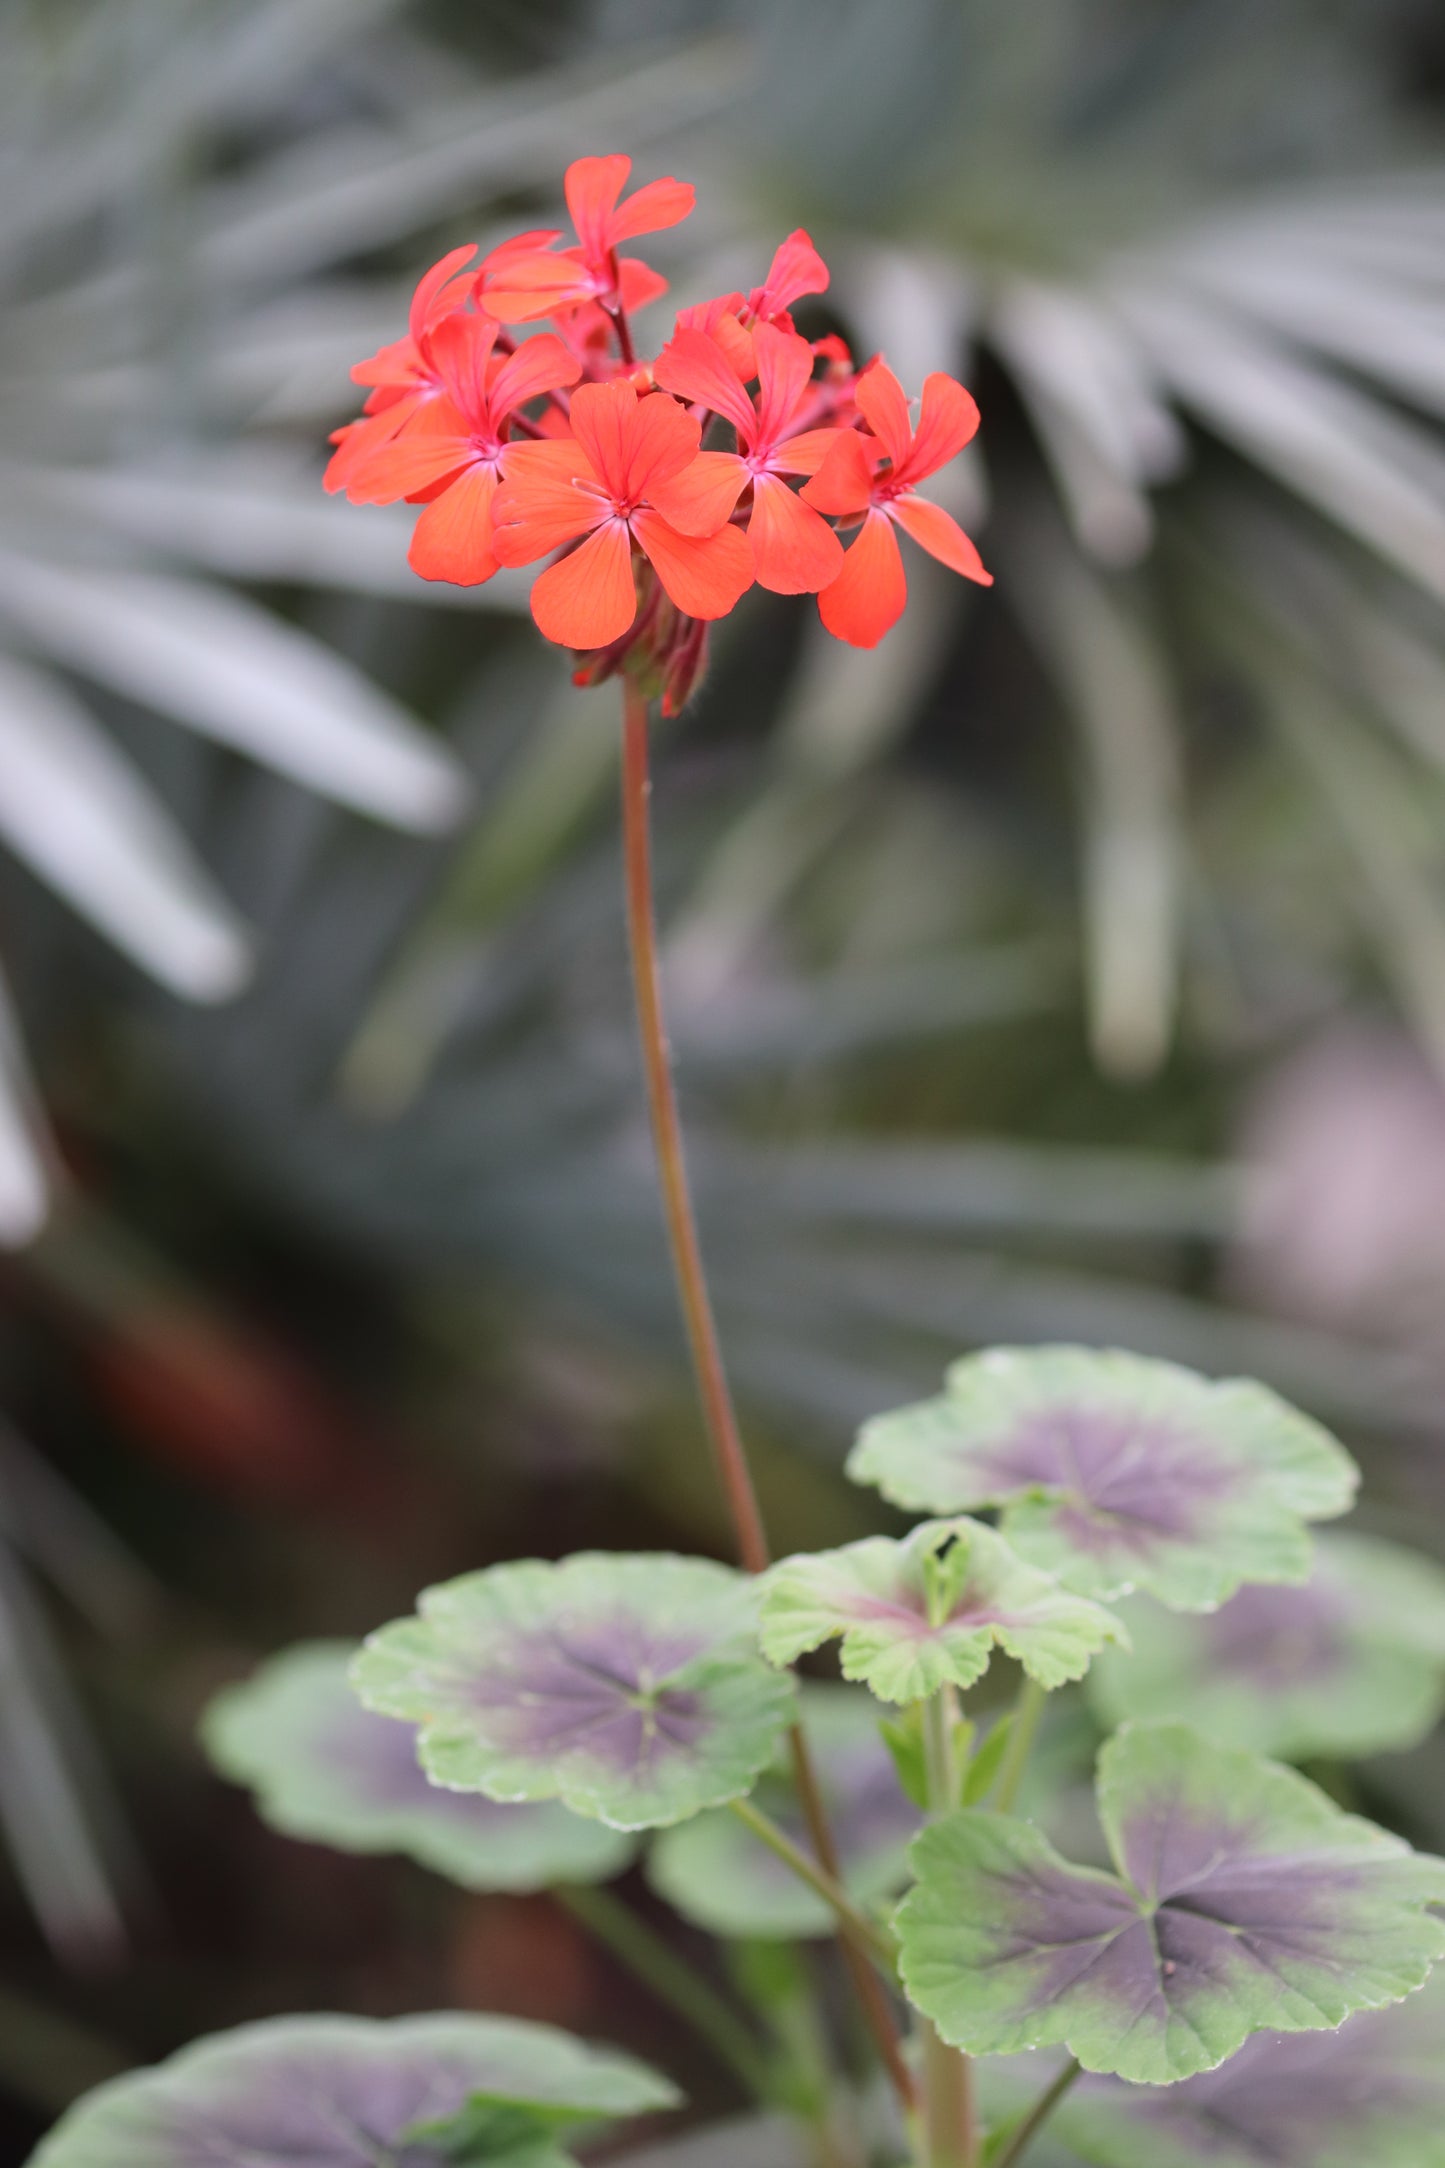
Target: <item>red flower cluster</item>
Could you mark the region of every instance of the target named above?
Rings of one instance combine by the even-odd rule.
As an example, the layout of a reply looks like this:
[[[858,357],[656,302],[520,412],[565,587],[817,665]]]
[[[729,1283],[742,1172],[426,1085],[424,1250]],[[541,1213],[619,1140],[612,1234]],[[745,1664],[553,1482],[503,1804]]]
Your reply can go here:
[[[668,713],[680,708],[703,668],[707,623],[726,615],[754,582],[779,594],[815,593],[828,631],[858,647],[874,647],[904,610],[907,586],[895,526],[965,578],[990,583],[974,545],[942,508],[916,495],[916,486],[958,454],[979,425],[970,393],[943,373],[926,378],[915,429],[901,385],[879,357],[857,371],[841,339],[805,340],[793,327],[792,305],[828,288],[829,270],[801,229],[780,245],[763,285],[680,311],[672,338],[651,363],[634,351],[630,314],[666,291],[666,282],[620,245],[683,220],[695,203],[691,185],[661,178],[623,197],[631,160],[616,155],[576,160],[564,182],[577,245],[558,248],[558,231],[526,232],[474,263],[476,248],[455,249],[428,272],[413,298],[408,333],[351,371],[369,390],[361,418],[338,431],[325,485],[359,503],[421,503],[408,561],[423,577],[472,586],[499,569],[554,558],[532,586],[532,613],[546,637],[581,654],[578,683],[625,670],[662,692]],[[546,317],[555,331],[511,334]]]

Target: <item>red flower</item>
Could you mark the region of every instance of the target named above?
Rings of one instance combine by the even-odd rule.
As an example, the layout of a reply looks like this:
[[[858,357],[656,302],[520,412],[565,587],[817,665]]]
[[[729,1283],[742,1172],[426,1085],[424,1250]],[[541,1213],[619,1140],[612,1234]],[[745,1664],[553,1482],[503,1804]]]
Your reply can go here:
[[[828,585],[842,570],[843,551],[830,525],[790,489],[784,476],[817,473],[837,433],[827,428],[799,432],[798,419],[805,405],[815,403],[811,383],[814,356],[807,341],[760,321],[752,333],[759,385],[756,401],[747,393],[723,344],[703,331],[683,327],[663,350],[653,370],[659,386],[720,414],[737,431],[738,451],[705,451],[656,498],[673,525],[688,533],[712,532],[730,516],[745,487],[752,486],[752,505],[748,529],[757,582],[776,593],[812,593]]]
[[[631,169],[630,157],[616,154],[577,160],[566,171],[564,189],[580,245],[555,253],[542,249],[520,250],[478,286],[479,305],[504,322],[524,322],[592,303],[633,310],[667,291],[667,282],[638,259],[616,257],[620,242],[675,225],[691,213],[695,200],[694,187],[671,178],[650,181],[623,202],[618,200]]]
[[[440,324],[430,338],[430,352],[442,389],[404,432],[363,459],[354,470],[347,495],[356,503],[383,503],[427,493],[429,501],[416,524],[407,561],[422,577],[465,585],[482,583],[499,568],[492,547],[492,503],[502,471],[512,416],[532,397],[577,382],[579,366],[559,340],[548,333],[527,339],[515,352],[496,353],[499,325],[488,317],[457,313]]]
[[[689,329],[711,335],[723,348],[741,380],[749,381],[759,373],[750,327],[762,322],[792,333],[794,326],[789,310],[797,298],[827,291],[831,274],[804,229],[797,229],[777,247],[766,280],[746,297],[738,291],[680,310],[676,320],[677,330]],[[841,345],[841,341],[822,342],[817,350],[828,344]]]
[[[638,605],[631,550],[635,542],[678,611],[701,621],[725,616],[752,582],[752,557],[745,537],[720,513],[711,533],[683,534],[658,508],[661,497],[698,457],[699,422],[661,392],[640,398],[628,383],[582,384],[570,400],[574,439],[518,444],[508,450],[504,482],[493,504],[494,550],[501,564],[524,565],[583,536],[580,546],[540,575],[531,591],[533,616],[546,638],[576,650],[602,649],[622,637],[634,623]]]
[[[516,252],[530,253],[557,236],[553,231],[539,229],[514,238],[489,253],[479,271],[467,269],[476,254],[475,242],[454,249],[433,265],[420,281],[410,304],[408,333],[351,369],[352,380],[371,387],[361,420],[347,425],[332,440],[338,445],[322,479],[328,492],[347,491],[354,471],[372,452],[398,434],[443,387],[431,347],[437,326],[463,308],[477,280]]]
[[[907,402],[897,378],[882,362],[874,362],[858,377],[856,403],[873,434],[871,439],[851,430],[838,432],[825,460],[802,494],[817,510],[852,521],[862,516],[862,529],[847,551],[840,574],[819,595],[819,611],[827,630],[856,647],[874,647],[897,620],[906,603],[905,571],[893,528],[896,523],[941,562],[982,585],[993,584],[973,544],[945,510],[914,494],[914,485],[946,464],[973,438],[980,417],[972,395],[945,373],[929,374],[924,383],[917,432],[911,427]]]
[[[830,283],[829,270],[804,229],[796,229],[778,246],[763,284],[753,290],[748,299],[747,314],[756,321],[781,324],[782,328],[792,329],[790,312],[794,303],[803,296],[825,293]]]

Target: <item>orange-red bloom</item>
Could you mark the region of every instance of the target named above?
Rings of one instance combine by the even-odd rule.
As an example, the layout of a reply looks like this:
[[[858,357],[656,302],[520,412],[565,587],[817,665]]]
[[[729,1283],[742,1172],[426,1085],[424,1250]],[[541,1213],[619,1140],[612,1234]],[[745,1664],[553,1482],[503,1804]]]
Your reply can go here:
[[[634,543],[651,564],[667,596],[684,615],[703,621],[725,616],[753,580],[748,542],[721,511],[712,533],[683,534],[658,507],[668,488],[698,457],[699,422],[662,392],[640,398],[628,383],[582,384],[571,398],[572,438],[514,445],[508,453],[504,481],[493,504],[494,551],[502,564],[523,565],[582,537],[579,546],[540,575],[531,591],[533,616],[546,637],[575,650],[603,649],[622,637],[634,623],[638,605],[632,553]]]
[[[322,480],[331,493],[347,490],[355,470],[372,452],[402,431],[443,387],[431,346],[436,328],[464,306],[477,280],[518,252],[528,254],[557,238],[556,231],[538,229],[505,242],[488,254],[479,270],[468,268],[476,254],[475,242],[450,251],[421,278],[410,305],[408,333],[351,368],[352,381],[371,387],[360,419],[338,431],[333,439],[337,448]]]
[[[804,296],[826,292],[830,281],[829,270],[804,229],[796,229],[776,249],[765,281],[746,296],[737,291],[678,311],[677,330],[694,330],[712,335],[723,348],[743,382],[753,379],[759,371],[750,327],[762,322],[791,333],[794,328],[790,310],[793,303]]]
[[[477,284],[479,305],[505,323],[530,321],[594,303],[634,310],[667,291],[667,282],[638,259],[617,257],[621,242],[673,226],[690,214],[696,200],[694,187],[671,178],[652,181],[619,202],[632,165],[629,156],[616,154],[578,159],[567,170],[563,187],[578,237],[578,247],[554,253],[543,248],[517,252]]]
[[[816,403],[810,388],[814,357],[806,340],[760,321],[751,333],[760,387],[755,402],[739,379],[730,353],[714,335],[683,326],[658,358],[653,375],[660,386],[719,414],[737,430],[738,451],[704,451],[657,499],[669,519],[684,532],[709,532],[730,516],[745,487],[753,488],[748,531],[758,583],[778,593],[817,592],[842,571],[843,550],[828,522],[791,490],[785,477],[816,473],[837,433],[828,429],[799,430],[804,407]]]
[[[428,347],[442,389],[403,432],[355,465],[347,493],[354,502],[381,503],[425,493],[428,499],[414,532],[407,559],[420,576],[467,586],[487,580],[499,567],[492,547],[491,506],[503,468],[513,414],[536,396],[577,382],[579,364],[558,339],[547,333],[528,339],[515,351],[496,353],[500,327],[489,317],[458,313],[437,325]]]
[[[954,458],[975,434],[980,416],[972,396],[950,376],[936,372],[925,379],[916,433],[899,379],[881,362],[874,362],[858,379],[855,401],[873,437],[851,431],[838,432],[825,460],[802,494],[816,510],[851,521],[862,517],[861,530],[848,549],[840,573],[819,595],[819,611],[827,630],[856,647],[874,647],[897,620],[906,603],[906,577],[893,526],[899,525],[941,562],[982,585],[993,584],[972,542],[944,509],[915,495],[915,485]]]
[[[675,713],[702,679],[709,622],[729,612],[754,579],[777,593],[817,593],[824,626],[853,645],[875,646],[903,611],[907,590],[896,526],[969,579],[990,583],[972,543],[946,512],[916,495],[916,485],[961,450],[977,428],[977,409],[963,387],[940,373],[926,379],[916,431],[899,381],[879,360],[858,371],[843,338],[802,338],[790,313],[798,299],[827,291],[829,269],[802,228],[778,245],[763,283],[687,307],[655,363],[636,352],[629,312],[665,291],[665,280],[621,248],[634,237],[675,225],[694,208],[691,185],[660,178],[624,197],[632,161],[613,155],[576,159],[564,177],[576,244],[552,230],[523,233],[493,249],[478,267],[472,247],[451,251],[418,284],[406,334],[351,372],[368,390],[361,417],[336,433],[325,485],[360,502],[408,501],[420,507],[408,561],[424,577],[467,586],[556,553],[533,583],[533,615],[547,637],[574,650],[577,683],[624,673]],[[516,343],[502,325],[546,318],[553,330]]]

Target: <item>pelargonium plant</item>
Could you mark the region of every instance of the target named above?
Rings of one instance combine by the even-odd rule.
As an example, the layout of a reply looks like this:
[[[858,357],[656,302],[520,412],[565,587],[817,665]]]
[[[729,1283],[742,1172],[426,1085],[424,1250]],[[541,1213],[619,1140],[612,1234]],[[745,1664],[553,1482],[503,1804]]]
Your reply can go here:
[[[631,319],[665,284],[621,246],[688,215],[692,188],[665,178],[625,196],[627,158],[580,159],[565,180],[576,244],[551,231],[446,256],[419,284],[407,335],[352,372],[369,389],[363,416],[339,432],[327,482],[356,500],[420,503],[410,560],[422,577],[470,583],[541,560],[532,614],[585,681],[622,685],[628,926],[666,1221],[705,1419],[734,1527],[738,1561],[597,1553],[499,1564],[422,1592],[415,1612],[351,1647],[323,1642],[282,1653],[213,1704],[203,1726],[210,1755],[281,1831],[356,1852],[403,1852],[469,1890],[550,1891],[700,2032],[747,2096],[797,2120],[800,2156],[834,2167],[1011,2168],[1042,2142],[1104,2168],[1331,2168],[1438,2161],[1445,2095],[1424,1987],[1445,1946],[1445,1866],[1341,1806],[1340,1760],[1417,1743],[1445,1706],[1445,1574],[1377,1539],[1310,1537],[1352,1504],[1357,1471],[1338,1442],[1260,1383],[1209,1380],[1166,1362],[1075,1347],[992,1350],[957,1362],[937,1397],[866,1424],[847,1467],[917,1524],[830,1550],[772,1561],[713,1326],[668,1063],[651,894],[647,798],[649,702],[679,711],[703,673],[707,631],[752,585],[816,597],[824,625],[846,642],[874,645],[905,606],[897,526],[969,579],[988,579],[969,540],[914,488],[965,446],[978,421],[969,393],[943,373],[926,379],[916,415],[883,359],[860,368],[837,337],[808,342],[789,312],[829,277],[805,232],[783,242],[762,285],[685,310],[655,360],[640,359]],[[544,2025],[460,2013],[395,2019],[284,2017],[213,2038],[82,2099],[40,2147],[36,2168],[200,2168],[242,2156],[258,2168],[563,2168],[602,2126],[678,2105],[666,2076]],[[608,1885],[640,1863],[656,1897],[738,1955],[704,1972]],[[757,1947],[834,1938],[861,2029],[809,1967]],[[1078,1747],[1093,1735],[1098,1839],[1080,1838]]]

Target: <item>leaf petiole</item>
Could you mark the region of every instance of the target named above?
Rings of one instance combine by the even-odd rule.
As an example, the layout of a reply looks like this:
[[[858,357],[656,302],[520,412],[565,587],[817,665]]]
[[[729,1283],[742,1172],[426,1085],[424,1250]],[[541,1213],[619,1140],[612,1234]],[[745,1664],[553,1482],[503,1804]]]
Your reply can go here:
[[[744,1825],[821,1898],[835,1914],[843,1937],[866,1952],[892,1982],[896,1977],[896,1945],[890,1931],[867,1915],[836,1879],[824,1871],[763,1811],[749,1799],[732,1800],[729,1807]]]
[[[594,1886],[564,1884],[553,1887],[551,1895],[640,1981],[687,2021],[759,2102],[772,2103],[778,2098],[778,2087],[764,2051],[747,2026],[704,1977],[674,1951],[634,1910],[608,1891]]]
[[[1081,2074],[1081,2064],[1072,2057],[1007,2139],[1004,2149],[993,2158],[989,2168],[1012,2168],[1023,2159],[1026,2150],[1059,2101]]]
[[[1009,1722],[1009,1732],[994,1794],[990,1804],[1000,1813],[1010,1812],[1014,1805],[1047,1696],[1045,1690],[1033,1679],[1025,1678]]]

